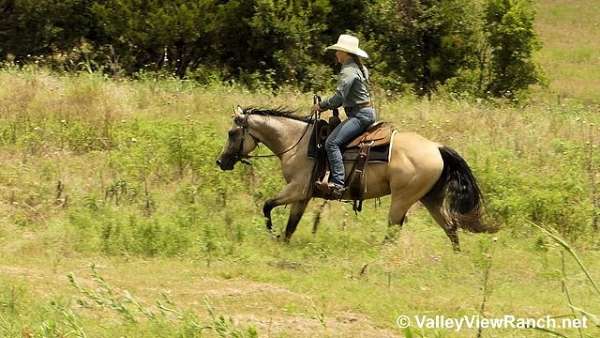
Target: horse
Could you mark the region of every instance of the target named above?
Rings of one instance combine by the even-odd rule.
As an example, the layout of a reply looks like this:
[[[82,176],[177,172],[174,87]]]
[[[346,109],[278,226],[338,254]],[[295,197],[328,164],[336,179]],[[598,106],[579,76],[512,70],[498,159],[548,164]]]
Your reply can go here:
[[[461,228],[476,233],[497,231],[481,222],[483,197],[476,179],[466,161],[454,150],[441,144],[430,141],[415,132],[394,132],[391,142],[388,163],[370,163],[365,183],[363,199],[370,199],[391,195],[386,241],[393,241],[401,229],[410,207],[419,201],[424,205],[433,218],[442,228],[450,240],[454,251],[461,251],[457,230]],[[253,107],[243,108],[238,106],[234,110],[232,127],[228,132],[228,138],[216,163],[224,171],[233,170],[236,163],[252,157],[264,157],[249,154],[261,144],[265,145],[274,155],[279,158],[286,185],[274,196],[265,201],[263,208],[267,231],[272,232],[271,211],[277,206],[292,205],[282,241],[289,242],[313,195],[312,171],[316,161],[308,156],[309,139],[316,120],[310,116],[298,116],[292,111],[281,108],[270,109]],[[347,176],[352,163],[345,163]],[[347,190],[341,199],[351,199]]]

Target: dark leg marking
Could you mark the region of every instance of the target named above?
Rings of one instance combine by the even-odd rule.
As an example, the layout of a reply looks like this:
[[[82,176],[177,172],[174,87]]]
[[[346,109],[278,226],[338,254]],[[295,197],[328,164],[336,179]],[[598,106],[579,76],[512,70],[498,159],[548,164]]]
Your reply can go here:
[[[266,227],[269,232],[272,232],[272,224],[271,213],[272,209],[276,206],[275,201],[276,200],[270,199],[264,203],[263,209],[263,213],[266,220]]]
[[[308,199],[303,201],[295,202],[292,206],[289,217],[288,222],[286,227],[284,241],[288,242],[295,231],[303,215],[308,203]]]

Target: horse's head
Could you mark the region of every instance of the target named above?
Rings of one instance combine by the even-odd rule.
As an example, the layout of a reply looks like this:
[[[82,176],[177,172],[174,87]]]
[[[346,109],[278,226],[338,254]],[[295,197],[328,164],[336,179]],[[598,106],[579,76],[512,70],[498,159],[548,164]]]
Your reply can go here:
[[[248,123],[249,114],[246,114],[239,106],[234,110],[233,119],[233,126],[228,132],[228,138],[223,150],[216,162],[217,165],[223,170],[232,170],[235,164],[245,157],[257,147],[259,141],[249,132]]]

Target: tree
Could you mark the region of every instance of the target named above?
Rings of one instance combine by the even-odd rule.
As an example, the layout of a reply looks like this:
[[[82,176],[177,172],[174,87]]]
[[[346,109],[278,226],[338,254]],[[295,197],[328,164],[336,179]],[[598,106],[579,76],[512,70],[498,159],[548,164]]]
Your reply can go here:
[[[461,68],[469,68],[475,65],[474,51],[477,44],[477,6],[473,0],[383,0],[375,3],[369,10],[369,21],[365,34],[371,41],[371,48],[376,51],[373,55],[379,72],[385,74],[383,81],[387,87],[401,87],[403,83],[410,83],[418,95],[430,94],[440,84],[455,76]]]
[[[0,58],[6,58],[10,53],[16,61],[23,61],[29,56],[44,56],[59,52],[66,51],[79,44],[82,38],[91,35],[94,30],[95,22],[88,9],[89,1],[83,0],[5,0],[0,5],[0,14],[2,18],[0,22]]]
[[[101,37],[96,43],[112,46],[121,61],[125,66],[128,73],[133,73],[141,69],[156,70],[166,69],[181,77],[185,75],[189,67],[194,67],[203,61],[202,57],[210,52],[211,44],[206,40],[209,34],[215,27],[213,12],[217,11],[215,1],[207,0],[176,0],[167,2],[155,0],[108,0],[101,3],[95,3],[92,7],[92,13],[103,23]]]
[[[533,26],[535,15],[531,0],[487,0],[485,10],[485,29],[490,50],[491,56],[489,68],[491,76],[488,80],[487,91],[494,96],[500,96],[513,97],[516,92],[526,89],[530,85],[540,82],[541,75],[539,70],[532,60],[532,53],[540,47]]]
[[[324,53],[324,47],[336,41],[339,34],[349,32],[360,36],[362,47],[372,56],[367,65],[374,69],[373,80],[386,89],[411,89],[419,95],[428,95],[444,84],[453,91],[466,91],[479,95],[510,96],[540,80],[539,70],[531,60],[532,52],[539,47],[533,28],[534,14],[530,0],[432,0],[100,0],[5,0],[0,3],[0,58],[27,61],[28,57],[51,56],[48,66],[70,70],[85,70],[132,75],[144,71],[157,71],[200,80],[214,78],[239,81],[247,85],[276,87],[286,84],[296,85],[305,90],[321,89],[332,80],[332,71],[335,67],[331,53]]]
[[[301,83],[309,77],[309,67],[317,61],[313,56],[323,54],[324,42],[321,38],[323,32],[327,27],[325,23],[327,16],[331,8],[327,0],[312,1],[300,0],[281,1],[271,0],[255,0],[254,13],[248,22],[252,32],[249,38],[250,45],[247,53],[259,67],[247,67],[246,71],[256,71],[271,72],[272,79],[276,83],[292,82],[297,84]]]

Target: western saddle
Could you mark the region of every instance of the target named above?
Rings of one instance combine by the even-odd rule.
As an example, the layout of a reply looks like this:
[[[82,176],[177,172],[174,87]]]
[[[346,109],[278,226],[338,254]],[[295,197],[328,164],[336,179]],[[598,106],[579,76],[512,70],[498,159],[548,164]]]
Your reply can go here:
[[[390,143],[394,129],[393,125],[388,122],[378,121],[369,126],[367,130],[346,145],[342,151],[345,162],[352,161],[351,170],[346,172],[345,186],[353,203],[354,212],[362,211],[363,196],[365,189],[367,168],[369,162],[387,162]],[[312,175],[312,180],[315,184],[312,194],[316,197],[328,199],[334,199],[329,191],[328,184],[330,174],[327,156],[324,146],[326,140],[329,135],[341,121],[337,109],[334,109],[332,117],[328,121],[317,119],[309,147],[309,156],[316,159]]]

